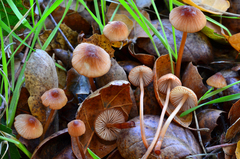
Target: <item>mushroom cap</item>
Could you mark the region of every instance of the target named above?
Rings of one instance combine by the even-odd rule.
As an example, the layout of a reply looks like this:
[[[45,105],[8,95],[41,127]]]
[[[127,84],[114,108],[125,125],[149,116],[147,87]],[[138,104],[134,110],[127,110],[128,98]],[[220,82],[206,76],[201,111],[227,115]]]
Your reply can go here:
[[[219,72],[215,74],[208,78],[206,82],[209,86],[216,88],[221,88],[227,86],[226,80],[225,79],[221,73],[222,72]]]
[[[99,114],[97,118],[96,118],[94,123],[95,133],[102,139],[107,141],[111,141],[116,140],[119,133],[120,133],[121,129],[120,129],[113,127],[109,127],[108,129],[107,124],[110,123],[121,123],[125,122],[125,117],[121,111],[113,108],[114,109],[107,109]]]
[[[184,104],[183,105],[181,109],[183,111],[185,111],[193,107],[197,106],[198,101],[197,98],[196,94],[190,89],[186,87],[182,86],[179,86],[175,87],[175,88],[171,90],[170,95],[170,101],[173,105],[173,106],[177,107],[177,106],[180,102],[182,99],[184,95],[188,95],[188,97]]]
[[[192,6],[180,6],[175,8],[170,12],[169,19],[171,24],[178,30],[189,33],[192,33],[200,31],[206,24],[206,18],[202,11]]]
[[[158,90],[162,93],[166,94],[167,92],[168,84],[170,81],[170,90],[171,90],[177,86],[181,86],[182,84],[179,78],[171,73],[169,73],[165,75],[158,79],[158,83],[157,81],[158,86]]]
[[[126,24],[124,22],[120,21],[114,21],[110,22],[106,25],[105,26],[103,30],[103,34],[111,41],[114,42],[119,41],[123,41],[127,39],[129,34],[128,28]]]
[[[41,136],[43,132],[43,127],[40,121],[35,117],[31,115],[27,114],[21,114],[15,117],[15,119],[14,126],[19,135],[26,139],[33,139],[37,138]]]
[[[100,77],[108,72],[111,66],[110,56],[109,55],[105,50],[98,46],[93,44],[87,43],[81,43],[75,48],[73,52],[72,65],[76,71],[80,74],[90,78]]]
[[[77,119],[75,120],[71,120],[73,121],[69,122],[67,126],[68,126],[68,132],[71,136],[76,137],[83,135],[85,133],[86,129],[84,122],[81,120]]]
[[[153,73],[152,69],[146,66],[142,65],[143,66],[137,66],[132,69],[129,74],[128,78],[131,83],[135,86],[140,86],[140,77],[142,76],[144,86],[146,86],[150,84],[152,82],[153,78]]]
[[[42,102],[44,106],[48,107],[48,105],[50,109],[56,110],[60,109],[64,106],[65,106],[68,100],[65,94],[64,90],[63,90],[59,88],[53,88],[49,90],[44,93],[41,97]]]

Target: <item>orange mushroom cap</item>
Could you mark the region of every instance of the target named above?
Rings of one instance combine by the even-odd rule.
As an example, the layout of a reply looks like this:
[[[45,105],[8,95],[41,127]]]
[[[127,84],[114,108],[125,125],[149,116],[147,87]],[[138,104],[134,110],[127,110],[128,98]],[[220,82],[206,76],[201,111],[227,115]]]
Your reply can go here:
[[[68,126],[68,132],[71,136],[76,137],[83,135],[85,133],[86,129],[84,122],[78,119],[74,120],[70,122],[69,122],[67,126]]]
[[[206,18],[202,11],[192,6],[181,6],[174,8],[170,13],[169,18],[170,22],[174,27],[175,28],[183,32],[192,33],[200,31],[206,24]]]
[[[73,52],[72,65],[76,71],[80,74],[90,78],[94,78],[99,77],[107,73],[109,70],[111,66],[110,56],[109,55],[105,50],[98,46],[93,44],[87,43],[81,43],[75,48]]]
[[[227,86],[226,80],[225,79],[221,73],[222,72],[219,72],[215,74],[208,78],[206,82],[209,86],[216,88],[221,88]]]
[[[130,72],[128,78],[131,83],[135,86],[139,86],[140,84],[140,77],[142,77],[144,85],[145,86],[149,85],[152,82],[153,78],[153,73],[152,69],[146,66],[142,65],[143,66],[138,66],[133,68]]]
[[[197,102],[198,102],[196,94],[190,89],[186,87],[182,86],[179,86],[175,87],[175,88],[171,90],[170,95],[170,101],[175,107],[179,104],[182,99],[184,95],[188,95],[188,97],[181,109],[183,111],[185,111],[193,107],[197,106]]]
[[[53,88],[49,90],[44,93],[41,97],[42,102],[44,106],[48,107],[48,105],[50,109],[56,110],[60,109],[64,106],[66,105],[67,101],[68,101],[64,91],[62,89],[58,88]]]
[[[124,22],[120,21],[113,21],[111,22],[110,22],[106,25],[105,26],[103,30],[103,33],[110,41],[114,42],[119,41],[123,41],[127,39],[129,34],[127,25]]]
[[[15,117],[15,119],[14,126],[19,135],[26,139],[33,139],[37,138],[41,136],[43,132],[43,127],[41,123],[38,119],[31,115],[27,114],[21,114]]]

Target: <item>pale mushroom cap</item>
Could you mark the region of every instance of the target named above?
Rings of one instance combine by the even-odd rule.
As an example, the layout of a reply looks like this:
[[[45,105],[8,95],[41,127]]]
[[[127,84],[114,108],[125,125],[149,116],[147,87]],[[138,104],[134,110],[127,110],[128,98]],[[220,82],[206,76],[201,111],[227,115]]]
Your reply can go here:
[[[98,116],[95,120],[94,126],[96,134],[102,139],[107,141],[111,141],[116,140],[119,133],[120,133],[121,129],[115,128],[113,127],[109,128],[107,127],[107,123],[123,123],[125,122],[125,118],[122,112],[119,110],[112,108],[114,109],[108,109],[100,113]]]
[[[76,137],[83,135],[85,133],[86,129],[84,122],[78,119],[74,120],[70,122],[69,122],[67,126],[68,126],[68,132],[71,136]]]
[[[131,83],[135,86],[140,86],[140,77],[142,76],[144,86],[146,86],[150,84],[152,82],[153,78],[153,73],[152,69],[146,66],[142,65],[143,66],[138,66],[133,68],[130,72],[128,78]]]
[[[158,85],[158,90],[162,93],[166,94],[167,92],[168,84],[170,81],[170,90],[171,90],[177,86],[181,86],[182,84],[179,78],[171,73],[169,73],[165,75],[160,78],[159,79],[157,83]]]
[[[200,31],[206,24],[206,18],[202,11],[192,6],[181,6],[174,8],[170,13],[169,18],[170,22],[174,27],[174,28],[183,32],[192,33]]]
[[[119,41],[123,41],[127,39],[129,34],[127,25],[123,22],[119,21],[113,21],[111,22],[110,22],[106,25],[105,26],[103,30],[103,34],[111,41],[114,42]]]
[[[68,100],[65,94],[64,90],[63,90],[59,88],[54,88],[52,89],[51,89],[45,92],[41,97],[42,102],[44,106],[48,107],[48,105],[50,109],[56,110],[60,109],[65,106]]]
[[[43,127],[41,123],[38,119],[31,115],[27,114],[21,114],[15,117],[15,119],[14,126],[19,135],[26,139],[33,139],[37,138],[41,136],[43,132]]]
[[[216,88],[221,88],[227,86],[226,80],[225,79],[221,73],[222,72],[219,72],[215,74],[208,78],[206,82],[209,86]]]
[[[72,65],[76,71],[80,74],[90,78],[94,78],[102,76],[108,72],[111,66],[110,56],[109,55],[105,50],[98,46],[93,44],[87,43],[81,43],[75,48],[73,52]]]
[[[183,105],[181,109],[183,111],[185,111],[193,107],[197,106],[198,101],[197,98],[196,94],[190,89],[186,87],[182,86],[178,86],[174,88],[170,93],[170,101],[175,107],[179,104],[182,99],[184,95],[188,95],[188,97],[184,104]]]

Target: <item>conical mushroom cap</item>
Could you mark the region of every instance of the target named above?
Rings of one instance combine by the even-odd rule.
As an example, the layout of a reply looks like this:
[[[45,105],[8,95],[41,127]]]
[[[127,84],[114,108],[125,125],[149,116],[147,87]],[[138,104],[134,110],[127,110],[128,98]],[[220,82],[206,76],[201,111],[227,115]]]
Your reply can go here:
[[[158,79],[158,83],[157,81],[158,86],[158,90],[162,93],[166,94],[168,86],[169,81],[170,83],[170,90],[171,90],[177,86],[181,86],[182,84],[178,77],[172,74],[173,73],[169,73],[165,75]]]
[[[209,86],[216,88],[221,88],[227,86],[226,80],[225,79],[221,73],[219,72],[215,74],[208,78],[206,82]]]
[[[86,129],[84,122],[78,119],[74,120],[70,122],[69,122],[67,126],[68,126],[68,132],[71,136],[76,137],[83,135],[85,133]]]

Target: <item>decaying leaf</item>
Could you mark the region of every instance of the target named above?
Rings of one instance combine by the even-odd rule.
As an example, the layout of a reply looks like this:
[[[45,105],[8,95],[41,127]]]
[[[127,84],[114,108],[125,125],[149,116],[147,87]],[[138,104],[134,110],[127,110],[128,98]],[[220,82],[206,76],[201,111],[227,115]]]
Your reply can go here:
[[[115,50],[111,47],[111,43],[103,34],[101,35],[97,34],[93,34],[92,36],[87,39],[82,39],[84,40],[81,42],[85,42],[94,44],[101,47],[102,48],[109,54],[111,58],[115,56],[114,55]]]
[[[84,135],[83,135],[79,138],[85,150],[86,150],[88,146],[89,148],[101,158],[105,156],[111,152],[112,150],[116,148],[116,144],[115,141],[105,141],[99,138],[96,134],[94,130],[94,124],[95,120],[100,113],[107,109],[116,109],[122,112],[123,113],[125,117],[125,121],[127,120],[132,106],[132,101],[130,97],[130,83],[126,81],[121,80],[117,80],[115,81],[109,83],[109,84],[94,92],[86,99],[81,104],[77,113],[76,118],[81,120],[85,123],[86,127],[86,131]]]
[[[160,158],[183,158],[187,156],[201,153],[201,149],[197,141],[192,133],[187,129],[185,129],[173,123],[171,123],[168,128],[162,144],[161,153]],[[117,140],[118,149],[121,155],[126,159],[138,159],[142,157],[146,151],[146,149],[142,141],[141,136],[139,116],[131,120],[135,122],[136,127],[128,129],[122,130]],[[150,144],[155,134],[159,120],[159,116],[148,115],[144,116],[145,131],[147,142]],[[148,159],[158,159],[155,153],[151,153]]]
[[[200,132],[202,137],[203,143],[205,144],[209,142],[211,141],[209,140],[213,139],[211,137],[211,133],[213,130],[217,125],[217,120],[220,116],[220,114],[224,112],[224,111],[213,109],[204,109],[206,110],[202,110],[199,114],[198,112],[197,119],[198,117],[199,127],[202,128],[209,128],[209,132],[203,131]]]
[[[32,155],[32,158],[30,159],[44,159],[63,158],[66,154],[70,159],[73,158],[73,154],[70,147],[70,149],[69,150],[69,146],[71,146],[71,138],[69,134],[68,135],[68,130],[67,128],[53,134],[41,142],[35,150]],[[67,152],[66,150],[67,148]]]
[[[240,51],[240,39],[239,41],[240,37],[240,33],[238,33],[231,36],[228,36],[224,34],[223,34],[228,41],[234,49],[238,51],[239,53]]]
[[[161,107],[162,108],[165,101],[165,97],[166,95],[161,93],[158,91],[158,87],[157,82],[160,77],[168,73],[171,73],[171,68],[169,55],[162,55],[164,56],[160,56],[155,62],[153,70],[154,74],[154,90],[156,98],[158,102]],[[180,115],[182,112],[180,111],[174,118],[173,120],[179,124],[185,127],[187,127],[191,124],[192,120],[192,113],[189,114],[183,117],[180,117]],[[172,113],[175,108],[170,102],[167,108],[166,113],[168,115],[170,115]]]
[[[187,35],[187,37],[184,49],[184,53],[182,58],[182,62],[192,62],[196,64],[200,62],[206,64],[207,64],[213,61],[213,56],[212,47],[210,42],[206,36],[202,33],[200,32],[196,32],[198,33],[191,33]],[[154,48],[150,39],[142,38],[143,39],[138,39],[137,43],[138,47],[142,48],[143,49],[150,54],[157,56],[156,52]],[[174,51],[174,42],[172,34],[172,26],[168,19],[163,19],[162,21],[167,38],[169,44]],[[169,54],[168,53],[168,51],[161,42],[155,34],[153,38],[156,45],[161,55]],[[182,37],[182,32],[177,30],[175,30],[176,38],[177,49],[179,49]],[[158,24],[158,28],[159,33],[163,36],[163,33],[161,27],[159,23],[156,24]]]
[[[53,60],[45,51],[37,49],[36,52],[32,53],[31,57],[27,63],[26,68],[24,73],[26,78],[25,81],[26,87],[30,93],[30,97],[28,99],[28,103],[31,113],[35,116],[41,121],[44,126],[46,119],[47,107],[43,106],[42,102],[40,98],[43,93],[48,90],[52,88],[57,88],[58,86],[58,79],[56,69]]]
[[[223,12],[225,12],[230,6],[230,5],[229,1],[225,0],[184,0],[182,1],[193,6],[203,11],[208,12],[214,14],[223,14]]]
[[[190,62],[185,70],[183,75],[182,78],[182,85],[187,87],[189,88],[197,95],[198,99],[203,96],[208,89],[206,87],[203,83],[202,81],[202,77],[199,74],[196,66],[195,66]]]
[[[240,107],[240,100],[238,100],[238,101],[234,103],[230,110],[228,114],[228,117],[230,121],[231,126],[240,116],[240,111],[239,113]]]
[[[154,64],[155,60],[155,57],[152,55],[140,53],[135,53],[134,46],[134,44],[132,43],[128,45],[128,49],[130,54],[135,58],[137,59],[143,64],[147,66],[152,68]]]
[[[226,133],[225,139],[228,141],[234,138],[236,134],[240,132],[240,118],[238,118],[228,129]]]
[[[239,142],[238,140],[236,149],[235,154],[237,159],[240,159],[240,140]]]
[[[61,60],[61,61],[64,65],[64,66],[68,71],[71,67],[72,69],[72,62],[71,64],[72,57],[72,53],[71,53],[68,51],[61,49],[54,49],[55,57],[56,55],[57,59]]]

